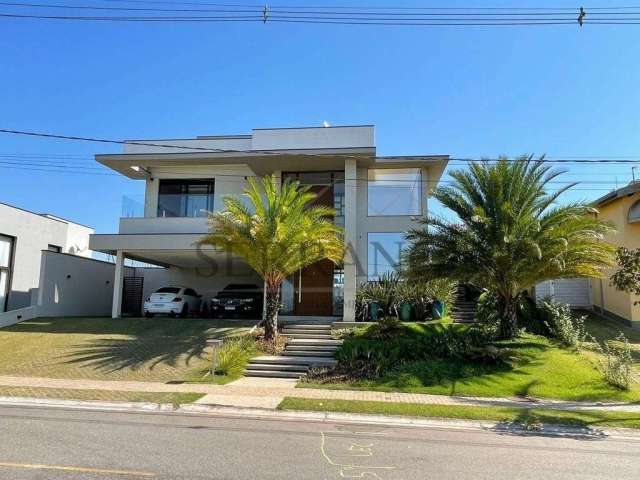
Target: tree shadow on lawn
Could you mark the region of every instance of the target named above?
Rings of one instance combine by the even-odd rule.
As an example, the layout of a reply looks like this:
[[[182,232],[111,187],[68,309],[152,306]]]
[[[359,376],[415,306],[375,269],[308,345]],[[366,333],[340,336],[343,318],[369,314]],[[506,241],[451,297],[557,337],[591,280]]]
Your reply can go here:
[[[72,352],[61,357],[64,363],[95,369],[107,374],[127,369],[133,371],[141,369],[151,370],[160,365],[176,368],[184,368],[206,357],[207,340],[214,338],[229,338],[238,335],[238,327],[224,326],[220,328],[220,322],[216,323],[208,320],[183,320],[171,319],[160,325],[156,322],[165,322],[165,319],[143,320],[149,328],[140,330],[136,328],[136,334],[130,330],[123,332],[124,338],[97,338],[71,346]]]

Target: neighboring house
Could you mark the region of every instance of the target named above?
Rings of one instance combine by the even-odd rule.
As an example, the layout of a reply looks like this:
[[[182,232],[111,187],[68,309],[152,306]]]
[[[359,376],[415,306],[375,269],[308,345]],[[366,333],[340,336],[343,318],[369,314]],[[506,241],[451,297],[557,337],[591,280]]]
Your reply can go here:
[[[119,317],[122,311],[123,273],[124,259],[128,258],[166,267],[144,272],[144,296],[163,283],[178,283],[193,287],[207,298],[231,283],[262,283],[242,261],[208,247],[199,247],[195,244],[207,231],[207,211],[222,210],[224,195],[240,195],[248,177],[274,174],[280,180],[291,178],[310,186],[319,196],[318,201],[331,205],[337,210],[336,222],[344,226],[348,251],[344,266],[335,267],[328,262],[320,262],[302,270],[287,281],[283,289],[284,312],[293,315],[343,316],[345,320],[354,320],[356,286],[398,266],[404,232],[414,225],[412,219],[426,214],[428,194],[441,177],[448,160],[447,155],[381,156],[376,155],[373,125],[327,127],[256,129],[250,135],[204,136],[188,139],[142,140],[126,142],[122,154],[96,155],[98,162],[130,178],[145,181],[144,207],[140,217],[120,218],[119,233],[92,235],[89,248],[116,256],[112,317]]]
[[[551,298],[556,302],[566,304],[573,308],[577,308],[588,309],[592,308],[591,288],[590,279],[586,278],[568,278],[566,279],[558,279],[542,282],[535,286],[535,298],[537,302],[547,298]]]
[[[595,201],[593,205],[599,210],[599,218],[610,221],[614,224],[617,231],[607,236],[606,240],[617,246],[623,246],[631,249],[640,248],[640,182],[632,182],[626,186],[611,192]],[[616,290],[611,284],[610,277],[615,271],[615,267],[605,272],[604,278],[592,280],[592,296],[595,309],[610,316],[625,320],[636,326],[640,326],[640,304],[634,304],[640,300],[639,296]]]
[[[93,233],[94,229],[48,214],[39,214],[9,205],[0,202],[0,312],[18,309],[32,305],[32,296],[39,285],[42,251],[52,251],[90,257],[89,242],[89,235]]]

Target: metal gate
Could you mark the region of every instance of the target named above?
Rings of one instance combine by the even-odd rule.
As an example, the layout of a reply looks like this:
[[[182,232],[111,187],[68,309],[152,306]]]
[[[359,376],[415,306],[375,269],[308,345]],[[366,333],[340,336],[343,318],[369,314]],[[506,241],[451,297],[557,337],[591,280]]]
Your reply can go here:
[[[142,315],[143,303],[143,277],[124,277],[123,282],[122,309],[122,315],[138,316]]]

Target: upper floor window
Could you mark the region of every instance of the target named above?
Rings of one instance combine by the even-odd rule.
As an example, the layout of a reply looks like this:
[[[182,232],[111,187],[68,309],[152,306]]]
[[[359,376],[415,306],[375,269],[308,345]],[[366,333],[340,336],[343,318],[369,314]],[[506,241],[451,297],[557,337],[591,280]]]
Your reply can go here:
[[[628,221],[629,223],[640,222],[640,200],[637,200],[630,208],[628,214]]]
[[[203,217],[207,216],[207,212],[213,211],[214,207],[214,180],[196,180],[192,179],[176,180],[167,180],[161,179],[159,186],[158,206],[157,215],[160,217]]]
[[[369,169],[368,174],[368,216],[393,216],[420,215],[422,211],[422,182],[420,169],[402,168],[404,169]]]
[[[316,203],[331,206],[336,210],[336,217],[344,216],[344,172],[340,171],[324,171],[322,172],[287,172],[283,174],[283,180],[290,179],[297,181],[302,185],[311,185],[311,191],[317,194]]]

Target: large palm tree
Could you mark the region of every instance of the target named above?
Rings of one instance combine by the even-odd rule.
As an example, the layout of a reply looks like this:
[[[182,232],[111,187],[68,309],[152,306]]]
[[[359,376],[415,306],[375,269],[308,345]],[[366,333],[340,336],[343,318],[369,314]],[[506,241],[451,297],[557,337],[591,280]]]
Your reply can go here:
[[[344,241],[341,228],[335,225],[333,221],[335,210],[329,207],[315,204],[316,194],[309,191],[310,187],[286,180],[279,189],[274,176],[268,176],[259,181],[251,178],[243,194],[249,199],[248,203],[237,197],[224,197],[225,210],[210,215],[210,232],[201,240],[201,244],[210,244],[240,257],[263,278],[266,290],[265,321],[265,339],[272,340],[276,339],[278,312],[281,306],[280,293],[281,285],[286,278],[304,267],[324,259],[339,263],[344,259]]]
[[[551,191],[551,182],[564,172],[553,169],[541,158],[521,157],[514,160],[503,158],[495,162],[483,161],[470,163],[468,170],[451,171],[452,185],[438,188],[432,195],[459,218],[452,221],[441,218],[429,217],[422,221],[424,226],[408,232],[410,245],[407,252],[408,273],[415,277],[447,277],[470,282],[495,292],[500,299],[501,311],[500,337],[511,338],[517,334],[516,304],[518,295],[541,281],[565,277],[598,277],[602,268],[612,265],[613,247],[603,241],[603,235],[612,229],[611,225],[596,218],[595,210],[587,204],[578,202],[556,205],[557,198],[576,184],[571,183]]]

